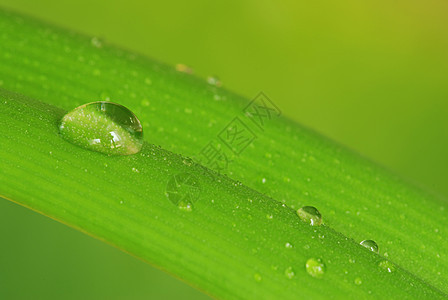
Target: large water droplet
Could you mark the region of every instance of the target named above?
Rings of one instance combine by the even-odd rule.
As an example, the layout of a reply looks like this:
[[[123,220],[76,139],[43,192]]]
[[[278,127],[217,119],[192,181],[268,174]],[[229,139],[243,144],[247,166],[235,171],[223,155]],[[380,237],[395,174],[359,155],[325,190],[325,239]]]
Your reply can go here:
[[[364,240],[359,244],[367,248],[373,252],[378,253],[379,253],[379,248],[376,242],[372,240]]]
[[[78,107],[63,116],[59,125],[59,130],[64,139],[76,145],[86,149],[103,153],[110,155],[129,155],[137,153],[141,150],[143,143],[143,133],[141,124],[137,117],[128,109],[121,105],[110,102],[93,102]]]
[[[315,207],[311,206],[305,206],[297,210],[297,214],[301,220],[305,222],[310,224],[312,226],[317,226],[321,225],[322,221],[322,217],[320,213]]]
[[[321,259],[311,258],[307,260],[306,265],[306,270],[310,276],[317,278],[322,278],[325,272],[325,265],[322,261]]]

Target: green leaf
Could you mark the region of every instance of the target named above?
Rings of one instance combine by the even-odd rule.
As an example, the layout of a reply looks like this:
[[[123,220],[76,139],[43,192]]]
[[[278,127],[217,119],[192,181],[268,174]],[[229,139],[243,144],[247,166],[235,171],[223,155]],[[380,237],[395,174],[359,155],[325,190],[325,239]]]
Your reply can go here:
[[[268,118],[248,113],[248,100],[170,67],[107,45],[100,41],[84,37],[6,12],[0,12],[0,84],[5,90],[0,97],[0,195],[56,219],[124,250],[179,277],[209,294],[221,298],[273,298],[284,299],[302,297],[364,297],[368,295],[386,298],[443,298],[448,291],[447,225],[446,203],[403,182],[373,164],[314,133],[276,114]],[[62,138],[58,131],[58,122],[66,112],[87,102],[109,100],[126,106],[142,120],[146,141],[140,154],[125,156],[109,156],[73,145]],[[212,170],[201,152],[210,143],[220,145],[230,162],[225,172],[230,178]],[[226,148],[226,136],[237,123],[251,133],[246,149]],[[323,215],[324,226],[310,226],[298,218],[295,210],[306,205],[316,206]],[[374,239],[380,247],[380,256],[359,245],[361,240]],[[203,166],[186,157],[202,158]],[[184,182],[181,190],[173,190],[177,182]],[[324,273],[318,270],[322,261]]]

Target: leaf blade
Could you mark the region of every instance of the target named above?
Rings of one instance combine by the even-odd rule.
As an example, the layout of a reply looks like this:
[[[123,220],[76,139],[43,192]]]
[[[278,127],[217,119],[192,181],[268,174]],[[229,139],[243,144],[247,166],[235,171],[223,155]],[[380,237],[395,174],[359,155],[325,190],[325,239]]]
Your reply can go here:
[[[448,263],[446,257],[440,255],[441,249],[446,249],[446,240],[439,238],[446,234],[444,227],[434,228],[447,223],[445,204],[440,200],[409,187],[382,170],[352,154],[285,119],[269,123],[258,139],[259,146],[249,147],[236,162],[230,166],[229,173],[232,177],[295,208],[304,204],[312,204],[321,210],[328,225],[347,236],[359,240],[373,237],[399,265],[416,274],[431,284],[446,292],[446,277],[436,273]],[[245,100],[226,91],[205,85],[197,79],[179,73],[168,67],[107,47],[101,49],[93,48],[88,39],[54,29],[38,23],[3,13],[0,24],[4,30],[0,47],[3,53],[1,73],[5,88],[32,96],[67,110],[101,96],[119,100],[147,122],[145,130],[150,133],[150,141],[160,144],[170,150],[191,156],[198,153],[203,145],[211,139],[234,117],[239,115],[246,104]],[[420,250],[420,244],[408,233],[420,232],[428,249]],[[405,209],[405,219],[414,219],[415,225],[400,220],[400,216],[390,212]],[[433,212],[430,218],[420,212],[422,205]],[[393,199],[399,193],[409,201],[407,208],[403,199]],[[151,99],[149,108],[140,102],[146,97]],[[225,101],[225,106],[215,99],[216,94]],[[268,153],[272,156],[267,165],[263,163]],[[69,157],[60,154],[60,159],[70,161]],[[72,171],[81,176],[79,170],[70,169],[69,175]],[[151,78],[151,85],[146,84],[146,78]],[[15,158],[4,153],[11,161]],[[45,36],[50,39],[46,42],[42,41]],[[11,169],[15,166],[4,163]],[[273,164],[279,171],[272,170]],[[433,229],[438,229],[437,235]]]

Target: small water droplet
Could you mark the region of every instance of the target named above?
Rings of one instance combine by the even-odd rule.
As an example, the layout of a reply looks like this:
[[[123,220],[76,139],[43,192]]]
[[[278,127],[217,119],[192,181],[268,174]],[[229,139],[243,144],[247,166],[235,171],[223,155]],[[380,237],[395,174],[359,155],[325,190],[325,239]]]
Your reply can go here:
[[[140,152],[143,144],[143,133],[141,124],[137,117],[129,110],[123,106],[112,102],[94,102],[80,106],[69,112],[61,119],[59,126],[60,133],[64,139],[76,145],[86,149],[99,152],[110,155],[130,155]]]
[[[266,178],[262,178],[262,182],[263,184],[266,183]]]
[[[182,162],[183,162],[184,165],[191,166],[193,165],[193,159],[192,159],[188,157],[184,158]]]
[[[291,243],[287,242],[285,245],[286,248],[291,249],[293,248],[293,245]]]
[[[106,101],[110,101],[111,99],[111,98],[108,92],[104,91],[102,93],[101,91],[100,98],[101,100]]]
[[[270,220],[273,219],[273,215],[269,214],[265,216],[267,217],[266,218]]]
[[[392,262],[385,260],[383,262],[382,260],[379,264],[380,267],[390,273],[394,272],[395,270],[395,266]]]
[[[148,99],[144,99],[141,101],[141,105],[145,107],[149,107],[150,105],[150,101]]]
[[[103,44],[101,40],[97,37],[92,37],[91,39],[91,43],[94,47],[99,48],[101,48]]]
[[[254,276],[255,281],[260,282],[262,280],[262,276],[258,273],[255,273]]]
[[[322,217],[320,213],[315,207],[311,206],[305,206],[297,210],[297,214],[301,220],[307,223],[308,223],[312,226],[318,226],[322,224]]]
[[[292,267],[288,267],[285,271],[285,275],[288,279],[292,279],[295,275],[295,273]]]
[[[133,166],[132,171],[136,173],[140,173],[140,172],[136,167],[135,169]]]
[[[321,259],[311,258],[307,260],[306,265],[306,270],[310,276],[317,278],[322,278],[325,272],[326,267],[325,266]]]
[[[362,283],[362,282],[361,278],[357,277],[356,279],[355,277],[354,283],[357,285],[361,285]]]
[[[222,83],[218,77],[216,76],[211,76],[207,77],[207,83],[211,85],[213,85],[219,87],[223,84]]]
[[[364,240],[359,244],[361,245],[372,251],[372,252],[379,253],[379,248],[376,242],[372,240]]]
[[[192,74],[193,72],[192,68],[184,64],[178,64],[177,63],[176,68],[177,71],[189,74]]]

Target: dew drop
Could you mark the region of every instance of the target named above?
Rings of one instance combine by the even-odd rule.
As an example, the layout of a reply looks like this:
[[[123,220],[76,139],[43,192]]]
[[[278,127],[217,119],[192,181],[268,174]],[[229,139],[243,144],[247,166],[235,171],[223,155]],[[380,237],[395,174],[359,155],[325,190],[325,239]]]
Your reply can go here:
[[[150,101],[148,99],[144,99],[141,101],[141,105],[145,107],[149,107],[150,105]]]
[[[101,92],[100,96],[101,100],[106,101],[110,101],[111,98],[108,92],[106,91],[102,91],[104,92]]]
[[[380,268],[382,268],[382,269],[387,271],[387,272],[391,273],[395,271],[395,266],[392,262],[385,260],[379,263]]]
[[[152,84],[152,80],[151,79],[147,77],[148,78],[145,78],[144,82],[146,83],[144,84],[151,85]]]
[[[254,276],[255,281],[260,282],[262,279],[261,275],[259,273],[255,273]]]
[[[288,279],[292,279],[295,275],[294,271],[292,267],[288,267],[285,271],[285,275]]]
[[[364,240],[359,244],[361,245],[372,251],[372,252],[379,253],[379,248],[376,242],[372,240]]]
[[[177,63],[176,68],[177,71],[189,74],[192,74],[193,72],[192,68],[184,64],[178,64]]]
[[[101,48],[103,44],[101,40],[97,37],[93,37],[92,39],[91,37],[91,43],[94,47],[99,48]]]
[[[287,242],[285,245],[286,248],[291,249],[293,248],[293,245],[291,243]]]
[[[307,273],[313,277],[318,278],[322,278],[325,272],[325,265],[322,261],[321,259],[311,258],[307,260],[306,265],[306,269]]]
[[[207,83],[211,85],[213,85],[219,87],[223,84],[222,83],[218,77],[216,76],[211,76],[207,77]]]
[[[362,282],[361,278],[357,277],[356,279],[355,277],[354,283],[357,285],[361,285],[362,283]]]
[[[311,206],[305,206],[297,210],[297,214],[301,220],[305,222],[310,224],[312,226],[317,226],[321,225],[322,221],[322,217],[320,213],[315,207]]]
[[[110,102],[93,102],[78,107],[64,115],[59,124],[59,131],[63,138],[76,145],[86,149],[99,152],[110,155],[130,155],[140,152],[143,144],[143,133],[141,124],[137,117],[128,109],[121,105]]]

